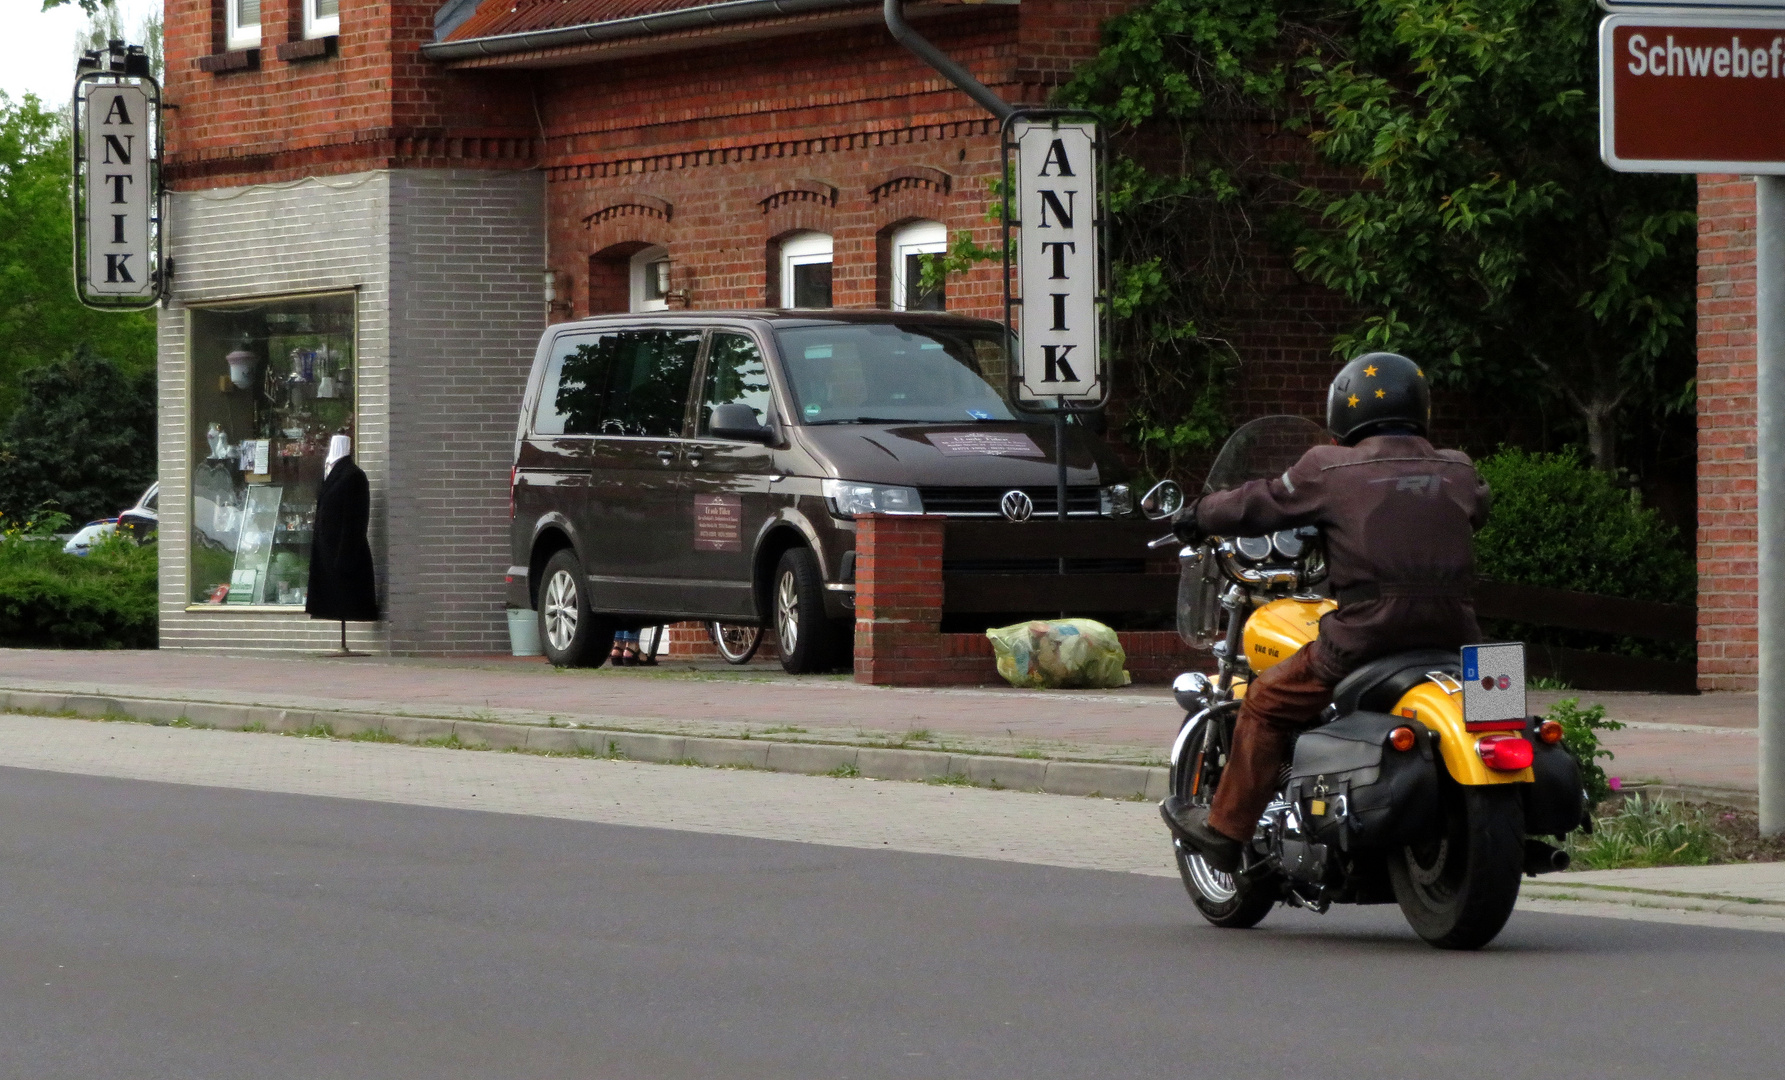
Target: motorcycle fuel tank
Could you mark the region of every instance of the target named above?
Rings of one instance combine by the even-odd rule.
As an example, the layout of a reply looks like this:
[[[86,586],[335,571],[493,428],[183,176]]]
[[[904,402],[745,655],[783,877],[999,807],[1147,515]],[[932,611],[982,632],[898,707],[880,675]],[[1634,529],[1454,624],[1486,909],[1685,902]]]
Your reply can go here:
[[[1338,607],[1337,602],[1331,599],[1286,597],[1269,602],[1253,612],[1243,631],[1243,648],[1245,657],[1254,673],[1259,673],[1285,660],[1317,637],[1319,618]]]

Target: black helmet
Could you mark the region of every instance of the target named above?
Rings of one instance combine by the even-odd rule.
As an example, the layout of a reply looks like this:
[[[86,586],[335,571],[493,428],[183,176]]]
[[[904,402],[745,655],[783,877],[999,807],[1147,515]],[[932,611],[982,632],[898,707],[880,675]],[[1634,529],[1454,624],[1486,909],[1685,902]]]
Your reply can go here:
[[[1372,352],[1356,358],[1346,365],[1334,379],[1329,390],[1327,416],[1329,430],[1342,444],[1350,445],[1386,427],[1405,427],[1422,436],[1426,433],[1430,415],[1430,392],[1423,370],[1406,356],[1387,352]]]

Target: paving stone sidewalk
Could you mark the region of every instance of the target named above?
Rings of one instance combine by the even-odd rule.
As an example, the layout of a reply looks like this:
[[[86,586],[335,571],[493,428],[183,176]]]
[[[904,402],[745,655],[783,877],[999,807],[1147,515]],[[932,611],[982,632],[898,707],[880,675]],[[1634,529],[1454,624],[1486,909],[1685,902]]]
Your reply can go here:
[[[1096,691],[1023,691],[992,683],[976,688],[911,689],[858,686],[845,675],[789,678],[774,664],[667,663],[660,668],[557,671],[538,660],[501,657],[436,659],[235,656],[181,651],[95,652],[8,649],[0,654],[0,690],[42,691],[518,723],[561,723],[682,735],[831,743],[1142,765],[1159,765],[1182,718],[1163,686]],[[1533,692],[1532,709],[1544,709],[1566,695],[1605,704],[1609,715],[1631,725],[1604,741],[1618,756],[1607,770],[1630,782],[1653,780],[1686,791],[1750,803],[1757,786],[1757,709],[1754,694],[1679,695]]]

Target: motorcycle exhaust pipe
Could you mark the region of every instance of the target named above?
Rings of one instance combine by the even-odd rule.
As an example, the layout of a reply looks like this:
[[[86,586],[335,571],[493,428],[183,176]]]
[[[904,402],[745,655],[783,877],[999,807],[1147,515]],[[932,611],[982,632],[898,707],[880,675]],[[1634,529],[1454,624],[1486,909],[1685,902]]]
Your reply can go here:
[[[1541,874],[1568,870],[1572,862],[1570,854],[1566,851],[1539,840],[1527,839],[1525,843],[1524,873],[1528,876],[1535,876]]]

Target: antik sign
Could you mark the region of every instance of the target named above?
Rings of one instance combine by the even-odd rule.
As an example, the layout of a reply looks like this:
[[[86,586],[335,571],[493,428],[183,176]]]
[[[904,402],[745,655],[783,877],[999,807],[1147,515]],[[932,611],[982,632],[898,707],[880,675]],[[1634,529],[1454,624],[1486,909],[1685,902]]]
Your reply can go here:
[[[79,297],[90,306],[124,308],[151,306],[162,292],[155,218],[158,205],[157,145],[159,92],[144,66],[128,62],[140,57],[113,57],[112,71],[88,71],[76,81],[75,211],[77,242],[75,274]],[[132,77],[142,66],[141,78]]]
[[[1008,128],[1007,143],[1014,151],[1014,216],[1018,231],[1014,255],[1020,288],[1020,374],[1015,387],[1019,400],[1040,404],[1100,402],[1106,391],[1100,347],[1100,228],[1097,180],[1097,132],[1093,123],[1050,119],[1015,119]]]

